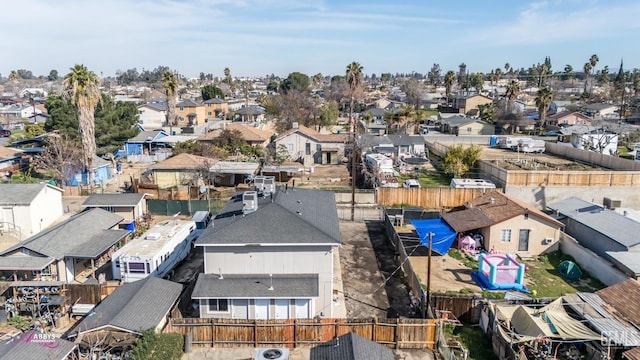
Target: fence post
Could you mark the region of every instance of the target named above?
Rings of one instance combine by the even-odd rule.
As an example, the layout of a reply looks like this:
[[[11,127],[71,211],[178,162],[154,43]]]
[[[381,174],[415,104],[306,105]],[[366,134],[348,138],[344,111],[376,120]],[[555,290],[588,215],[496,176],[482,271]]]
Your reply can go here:
[[[400,329],[400,325],[399,318],[396,318],[396,324],[394,336],[394,348],[397,349],[399,348],[399,341],[400,341],[399,337]]]
[[[374,317],[372,320],[372,332],[371,330],[372,336],[371,341],[376,341],[376,337],[377,323],[377,317]]]
[[[335,319],[334,320],[334,338],[337,338],[339,335],[339,323],[337,318]]]
[[[215,347],[215,319],[213,318],[211,318],[211,330],[212,334],[211,341],[212,347]]]
[[[293,336],[294,348],[296,348],[298,347],[297,340],[297,319],[294,319],[293,324]]]

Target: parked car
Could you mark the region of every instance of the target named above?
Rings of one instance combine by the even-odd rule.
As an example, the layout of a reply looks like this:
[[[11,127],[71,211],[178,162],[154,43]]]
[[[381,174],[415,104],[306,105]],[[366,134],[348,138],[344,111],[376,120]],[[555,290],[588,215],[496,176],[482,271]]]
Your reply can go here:
[[[0,137],[7,137],[11,136],[11,131],[9,130],[0,129]]]
[[[418,181],[414,179],[408,179],[404,181],[403,186],[405,188],[420,188],[420,185]]]

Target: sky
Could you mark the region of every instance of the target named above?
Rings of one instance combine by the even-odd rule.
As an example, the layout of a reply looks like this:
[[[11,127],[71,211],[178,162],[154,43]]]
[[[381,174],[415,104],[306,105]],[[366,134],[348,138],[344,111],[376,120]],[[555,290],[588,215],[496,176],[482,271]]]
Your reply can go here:
[[[435,62],[444,70],[458,70],[458,64],[465,63],[469,72],[489,72],[508,63],[515,68],[527,68],[550,57],[553,71],[562,71],[568,63],[578,72],[593,53],[600,57],[596,70],[608,65],[612,73],[617,71],[623,58],[625,69],[640,68],[640,47],[635,36],[640,28],[640,0],[550,0],[546,1],[504,0],[481,1],[473,0],[443,1],[414,0],[129,0],[21,0],[2,3],[0,74],[5,78],[11,70],[30,69],[34,75],[48,75],[53,68],[64,76],[74,64],[83,64],[99,75],[107,77],[128,69],[154,69],[160,65],[169,67],[188,77],[196,77],[202,72],[220,77],[227,66],[233,76],[263,76],[270,74],[286,77],[291,72],[298,71],[307,74],[344,75],[347,64],[358,61],[366,74],[428,72]]]

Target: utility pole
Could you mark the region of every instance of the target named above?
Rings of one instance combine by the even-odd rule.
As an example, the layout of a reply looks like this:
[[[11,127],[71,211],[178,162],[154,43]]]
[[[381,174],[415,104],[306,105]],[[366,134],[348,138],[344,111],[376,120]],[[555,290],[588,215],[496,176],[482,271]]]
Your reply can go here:
[[[430,305],[430,292],[431,272],[431,268],[432,248],[433,236],[433,232],[428,232],[428,251],[427,274],[426,296],[425,313],[425,318],[427,318],[429,313]]]
[[[353,119],[353,102],[354,100],[352,95],[351,104],[349,118],[351,137],[352,150],[351,153],[351,180],[352,184],[351,211],[351,221],[355,221],[355,200],[356,178],[356,148],[357,150],[356,141],[356,128],[355,123]]]

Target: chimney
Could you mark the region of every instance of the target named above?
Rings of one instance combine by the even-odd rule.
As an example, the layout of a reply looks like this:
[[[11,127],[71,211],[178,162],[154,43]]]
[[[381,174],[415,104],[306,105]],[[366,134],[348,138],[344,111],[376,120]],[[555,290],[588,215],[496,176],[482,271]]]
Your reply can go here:
[[[297,122],[293,122],[292,124],[292,128],[294,129],[298,129],[299,127],[299,123]]]

